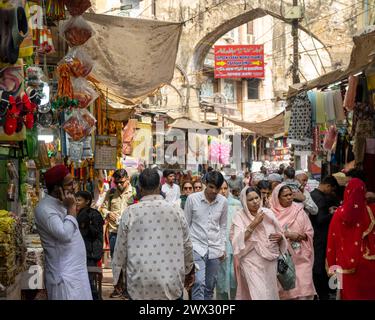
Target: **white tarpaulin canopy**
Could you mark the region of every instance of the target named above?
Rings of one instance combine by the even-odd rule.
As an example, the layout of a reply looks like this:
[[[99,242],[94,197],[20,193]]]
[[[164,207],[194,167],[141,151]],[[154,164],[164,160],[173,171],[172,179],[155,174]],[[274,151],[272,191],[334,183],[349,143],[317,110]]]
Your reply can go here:
[[[118,94],[126,98],[133,99],[147,96],[165,84],[170,83],[173,78],[175,63],[183,24],[151,20],[138,19],[96,14],[84,14],[84,18],[88,21],[96,32],[84,46],[95,63],[93,74],[96,79],[110,88]]]

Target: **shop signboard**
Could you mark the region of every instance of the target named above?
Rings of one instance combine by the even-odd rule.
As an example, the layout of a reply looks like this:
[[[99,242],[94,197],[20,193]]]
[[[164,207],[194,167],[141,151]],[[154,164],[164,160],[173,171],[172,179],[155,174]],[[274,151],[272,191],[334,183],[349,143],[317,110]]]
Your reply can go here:
[[[215,78],[226,78],[230,79],[239,78],[256,78],[263,79],[265,75],[264,66],[264,45],[220,45],[214,47],[215,63],[214,74]]]

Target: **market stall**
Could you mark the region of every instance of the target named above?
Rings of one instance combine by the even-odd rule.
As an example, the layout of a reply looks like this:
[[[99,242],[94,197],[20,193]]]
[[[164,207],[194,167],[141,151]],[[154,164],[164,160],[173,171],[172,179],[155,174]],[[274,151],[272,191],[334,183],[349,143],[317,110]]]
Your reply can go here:
[[[375,47],[375,30],[365,30],[353,38],[354,45],[349,66],[346,70],[338,70],[309,82],[291,87],[289,94],[291,113],[290,127],[288,135],[288,142],[293,146],[295,155],[306,158],[298,164],[303,168],[315,173],[317,177],[335,173],[342,170],[346,171],[351,168],[363,169],[366,173],[367,178],[367,187],[369,191],[375,190],[373,169],[375,157],[374,143],[375,139],[374,79],[375,75],[375,63],[374,59]]]

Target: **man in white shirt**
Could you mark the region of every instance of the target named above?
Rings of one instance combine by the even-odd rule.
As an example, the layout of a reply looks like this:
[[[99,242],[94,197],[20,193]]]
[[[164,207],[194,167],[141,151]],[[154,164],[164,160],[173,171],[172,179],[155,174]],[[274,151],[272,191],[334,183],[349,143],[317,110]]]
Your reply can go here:
[[[225,258],[227,214],[228,206],[227,199],[219,193],[221,187],[224,181],[222,174],[217,171],[212,171],[207,174],[207,186],[204,191],[191,194],[187,199],[185,206],[185,213],[186,219],[190,228],[190,234],[193,245],[194,253],[194,261],[197,267],[195,278],[195,282],[192,291],[192,300],[212,300],[215,286],[216,286],[217,276],[220,264]]]
[[[45,283],[49,300],[92,300],[92,295],[89,280],[86,261],[86,250],[84,242],[81,235],[76,217],[76,204],[74,196],[73,183],[73,178],[70,174],[68,169],[63,165],[57,165],[46,172],[44,176],[48,193],[39,203],[35,209],[35,223],[43,245],[45,260]]]
[[[175,182],[175,173],[171,170],[165,170],[163,174],[166,180],[166,182],[162,187],[161,191],[165,194],[165,200],[172,203],[175,203],[180,200],[180,188],[177,184],[173,183]]]
[[[303,202],[305,210],[310,214],[313,215],[317,215],[319,210],[317,206],[312,198],[310,194],[305,188],[308,180],[308,176],[306,172],[302,170],[297,170],[296,173],[295,177],[297,181],[301,184],[300,188],[301,192],[301,198],[300,198]]]
[[[122,215],[119,227],[112,266],[113,272],[113,280],[115,285],[119,282],[122,269],[126,277],[126,287],[131,300],[178,300],[182,298],[184,285],[188,290],[194,284],[194,270],[193,249],[189,234],[189,228],[182,209],[174,204],[165,200],[160,194],[160,178],[156,170],[146,169],[139,175],[139,184],[142,197],[140,202],[127,208]]]

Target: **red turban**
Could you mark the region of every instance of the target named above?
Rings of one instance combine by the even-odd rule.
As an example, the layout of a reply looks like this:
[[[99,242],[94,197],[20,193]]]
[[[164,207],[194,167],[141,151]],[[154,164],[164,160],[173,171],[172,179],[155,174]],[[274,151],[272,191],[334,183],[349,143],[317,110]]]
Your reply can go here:
[[[68,169],[65,165],[57,165],[46,171],[45,176],[44,174],[45,182],[47,187],[51,187],[58,184],[61,184],[66,176],[70,173]]]

